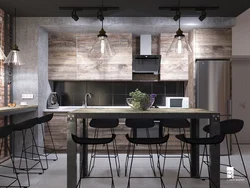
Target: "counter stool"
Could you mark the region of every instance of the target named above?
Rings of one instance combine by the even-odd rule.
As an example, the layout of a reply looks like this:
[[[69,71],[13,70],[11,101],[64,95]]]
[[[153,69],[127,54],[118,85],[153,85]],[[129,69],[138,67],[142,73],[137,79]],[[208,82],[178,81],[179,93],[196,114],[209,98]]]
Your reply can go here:
[[[48,169],[48,160],[52,160],[54,161],[58,160],[58,158],[55,147],[49,124],[49,121],[53,118],[53,114],[48,114],[38,118],[38,120],[37,125],[41,125],[42,134],[43,142],[43,146],[36,146],[39,148],[43,149],[43,154],[41,154],[39,155],[45,157],[46,164],[46,168],[45,166],[44,170]],[[46,147],[45,132],[45,127],[46,127],[48,131],[48,135],[52,143],[52,147],[53,148],[49,149]],[[48,159],[48,156],[52,154],[54,154],[54,158],[50,159]],[[33,157],[33,147],[36,147],[33,145],[29,146],[32,147],[32,159]]]
[[[161,119],[160,122],[160,126],[164,128],[164,132],[163,130],[164,133],[166,128],[167,130],[167,134],[169,134],[170,129],[178,129],[180,135],[181,134],[183,130],[183,134],[186,135],[185,129],[188,128],[190,128],[190,122],[186,119]],[[186,145],[186,150],[187,154],[184,154],[182,158],[182,164],[185,169],[190,173],[190,153],[188,147],[188,145]],[[166,158],[180,158],[180,156],[168,156],[167,153],[167,144],[168,146],[167,142],[165,146],[164,154],[161,152],[162,150],[160,146],[160,155],[164,158],[162,170],[162,174],[164,174],[164,170],[165,166]],[[189,169],[185,166],[183,158],[188,158],[189,165]],[[180,145],[182,149],[182,142],[180,142]],[[159,164],[158,165],[159,167]]]
[[[154,120],[152,119],[126,119],[125,121],[125,125],[130,128],[131,128],[130,133],[130,137],[137,138],[137,134],[136,136],[137,130],[138,128],[142,128],[146,130],[146,138],[150,138],[149,128],[155,127],[154,126]],[[153,158],[153,154],[152,149],[150,144],[148,144],[148,149],[149,155],[147,156],[143,155],[143,156],[136,155],[138,156],[133,156],[133,158],[150,158],[151,167],[153,171],[153,172],[155,176],[155,170]],[[131,158],[130,151],[131,144],[132,143],[128,142],[128,146],[127,151],[125,162],[125,176],[127,176],[127,167],[128,169],[129,158]]]
[[[132,138],[127,134],[126,133],[126,138],[128,141],[128,142],[132,144],[132,152],[130,165],[129,170],[129,174],[127,188],[130,188],[130,179],[133,178],[159,178],[161,183],[161,187],[164,188],[166,188],[165,187],[164,183],[162,179],[162,175],[160,167],[159,168],[159,176],[156,176],[155,171],[153,177],[141,177],[143,176],[137,177],[131,176],[133,162],[135,149],[135,146],[140,144],[147,145],[156,145],[156,152],[158,160],[159,162],[159,155],[158,146],[159,144],[163,144],[167,142],[169,138],[169,135],[163,136],[165,137],[155,138]],[[150,163],[152,163],[151,160]],[[152,168],[152,165],[151,166]]]
[[[220,132],[226,135],[226,138],[227,152],[228,164],[221,164],[219,165],[225,166],[232,167],[231,158],[230,156],[229,145],[228,137],[227,136],[232,135],[234,135],[236,143],[240,156],[240,157],[244,171],[244,172],[239,171],[238,169],[234,168],[235,171],[239,173],[240,174],[234,174],[234,176],[243,177],[247,179],[248,185],[250,188],[250,184],[246,168],[242,154],[238,141],[238,139],[236,133],[240,132],[243,128],[244,124],[244,121],[239,119],[228,119],[230,120],[221,121],[220,124]],[[207,134],[206,135],[207,137],[210,131],[210,125],[206,125],[203,129]],[[204,156],[202,159],[200,174],[201,174],[203,163],[210,165],[204,161]],[[225,172],[220,172],[223,174],[228,174]],[[204,151],[203,152],[204,154]]]
[[[3,182],[0,182],[0,187],[21,187],[21,186],[16,170],[14,162],[12,155],[12,153],[10,151],[8,141],[7,141],[5,145],[5,140],[8,139],[9,136],[12,132],[12,127],[11,125],[7,125],[9,126],[0,127],[0,141],[1,145],[0,150],[0,155],[1,157],[3,150],[4,152],[4,144],[8,153],[9,155],[9,156],[6,160],[5,158],[1,161],[0,159],[0,167],[9,168],[13,169],[13,171],[15,175],[15,178],[14,176],[10,176],[5,174],[0,174],[0,177],[11,179],[13,179],[13,181],[8,185],[3,185]],[[6,162],[10,159],[11,161],[11,165],[13,166],[7,166]],[[18,186],[16,186],[12,185],[16,182],[18,183]]]
[[[43,166],[38,149],[35,138],[34,133],[33,127],[37,124],[38,124],[38,118],[32,118],[34,119],[30,119],[17,124],[12,125],[13,132],[21,132],[22,134],[22,145],[21,156],[13,156],[16,158],[20,158],[19,164],[18,171],[17,173],[21,173],[19,170],[26,171],[28,183],[28,188],[30,185],[29,173],[30,174],[38,174],[40,175],[44,173],[44,169]],[[31,143],[33,143],[35,147],[34,148],[36,153],[32,152],[29,152],[30,146],[26,146],[28,145],[26,144],[28,140],[33,142]],[[31,158],[26,154],[31,154],[37,156],[37,159],[34,160],[33,155]],[[30,133],[31,138],[28,139],[27,136],[28,138],[27,131],[30,130],[31,135]],[[34,164],[30,165],[28,164],[28,160],[31,161],[35,162]],[[25,160],[25,167],[22,167],[22,161]]]
[[[115,134],[114,128],[116,128],[119,124],[119,119],[92,119],[90,122],[90,127],[95,128],[94,137],[94,138],[98,138],[99,130],[100,129],[110,129],[111,134]],[[95,158],[107,158],[107,156],[103,155],[96,154],[97,145],[94,145],[92,146],[91,155],[89,169],[89,174],[90,174],[94,167],[95,162]],[[115,139],[112,143],[113,143],[113,151],[114,155],[110,155],[110,157],[115,159],[116,168],[117,172],[117,175],[120,176],[120,163],[117,146],[116,141]]]
[[[107,177],[94,177],[88,176],[83,178],[110,178],[111,180],[111,188],[115,188],[114,182],[112,169],[110,155],[108,144],[114,141],[116,136],[115,133],[114,135],[113,133],[111,138],[80,138],[75,135],[72,135],[72,138],[75,143],[82,145],[106,145],[107,151],[107,157],[109,161],[110,173],[111,176]],[[83,174],[84,170],[84,166],[82,166],[80,172],[80,177],[78,182],[76,188],[81,186],[81,181]]]
[[[207,145],[216,145],[221,143],[224,139],[225,135],[223,134],[217,135],[212,137],[204,138],[186,138],[184,134],[180,134],[182,135],[176,135],[176,138],[182,142],[183,142],[181,152],[181,157],[178,170],[176,183],[175,188],[177,188],[179,182],[180,187],[182,188],[182,186],[180,180],[182,178],[193,178],[191,177],[180,177],[180,173],[182,161],[184,154],[185,145],[189,144],[192,145],[204,145],[206,158],[206,162],[209,162],[208,159],[209,158],[207,149]],[[210,175],[210,170],[208,167],[208,177],[197,177],[200,179],[209,179],[210,185],[212,184],[216,187],[215,183],[211,180]]]

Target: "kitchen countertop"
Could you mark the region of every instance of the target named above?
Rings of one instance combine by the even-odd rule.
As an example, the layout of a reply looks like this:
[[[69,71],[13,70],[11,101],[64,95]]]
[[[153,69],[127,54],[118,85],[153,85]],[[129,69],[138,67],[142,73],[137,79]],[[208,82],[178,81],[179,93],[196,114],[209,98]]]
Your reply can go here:
[[[85,107],[83,106],[60,106],[59,108],[53,109],[46,109],[42,112],[47,113],[65,113],[72,112],[74,110],[80,109],[84,109]],[[91,108],[89,109],[96,108],[101,108],[99,109],[106,108],[115,108],[113,109],[122,108],[131,108],[128,106],[87,106],[87,108]],[[166,108],[166,106],[159,106],[159,108]]]
[[[37,110],[38,105],[33,105],[21,106],[19,105],[15,107],[0,107],[0,116],[6,116],[18,114],[23,113],[29,112]]]

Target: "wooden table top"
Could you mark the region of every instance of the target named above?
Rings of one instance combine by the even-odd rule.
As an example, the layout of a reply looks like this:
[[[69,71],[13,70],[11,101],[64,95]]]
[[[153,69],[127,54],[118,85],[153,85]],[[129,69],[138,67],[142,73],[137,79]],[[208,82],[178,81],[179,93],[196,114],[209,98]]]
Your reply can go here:
[[[28,105],[26,106],[7,107],[0,107],[0,116],[7,116],[17,114],[29,112],[37,110],[38,105]]]
[[[82,108],[69,112],[68,114],[74,115],[78,117],[82,117],[85,118],[89,117],[94,118],[109,118],[113,117],[128,118],[171,118],[176,116],[186,118],[190,118],[194,117],[201,118],[209,118],[213,115],[219,116],[219,113],[203,109],[195,108],[151,108],[147,111],[143,111],[135,110],[131,108]]]

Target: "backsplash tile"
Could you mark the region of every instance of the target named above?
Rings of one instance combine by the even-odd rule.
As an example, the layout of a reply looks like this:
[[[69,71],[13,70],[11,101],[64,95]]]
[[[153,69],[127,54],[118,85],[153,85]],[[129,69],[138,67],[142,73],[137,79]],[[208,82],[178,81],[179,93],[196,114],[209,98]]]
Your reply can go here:
[[[84,96],[87,92],[91,93],[92,97],[88,99],[88,105],[93,106],[122,106],[127,105],[126,100],[129,96],[129,93],[137,88],[143,92],[150,94],[153,93],[157,94],[155,102],[155,106],[165,106],[165,96],[184,96],[184,82],[179,81],[177,82],[127,82],[120,82],[88,81],[83,81],[79,82],[71,81],[54,81],[54,91],[59,95],[59,101],[61,106],[69,106],[73,105],[77,106],[82,105],[84,100]]]

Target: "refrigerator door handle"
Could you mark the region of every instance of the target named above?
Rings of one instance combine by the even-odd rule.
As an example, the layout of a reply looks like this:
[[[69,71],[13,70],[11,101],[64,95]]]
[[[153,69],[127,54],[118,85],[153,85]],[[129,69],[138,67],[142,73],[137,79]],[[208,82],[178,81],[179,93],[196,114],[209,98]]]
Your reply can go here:
[[[231,119],[232,115],[232,99],[228,99],[227,102],[227,108],[228,114],[230,117]]]

